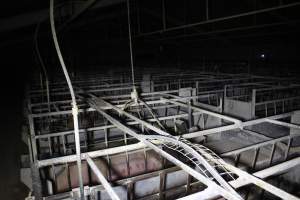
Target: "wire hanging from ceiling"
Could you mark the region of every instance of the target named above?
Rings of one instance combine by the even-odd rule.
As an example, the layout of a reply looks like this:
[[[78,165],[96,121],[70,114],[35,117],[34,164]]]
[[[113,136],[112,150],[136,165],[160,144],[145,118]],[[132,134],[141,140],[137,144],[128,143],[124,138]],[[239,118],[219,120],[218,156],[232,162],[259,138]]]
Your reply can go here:
[[[134,69],[133,52],[132,41],[131,28],[130,9],[130,0],[127,0],[127,8],[128,26],[129,45],[130,51],[130,62],[131,68],[132,84],[133,90],[131,93],[131,100],[128,101],[125,105],[123,109],[124,110],[129,106],[133,104],[140,106],[139,102],[147,108],[149,112],[153,117],[160,127],[165,130],[165,128],[160,122],[156,116],[153,110],[148,106],[146,102],[143,101],[139,96],[135,86],[135,73]]]
[[[129,0],[127,0],[127,9],[128,25],[128,30],[129,40],[130,56],[131,73],[132,78],[132,82],[133,90],[135,90],[135,76],[134,67],[133,54],[132,43],[131,28],[130,11],[130,7]]]

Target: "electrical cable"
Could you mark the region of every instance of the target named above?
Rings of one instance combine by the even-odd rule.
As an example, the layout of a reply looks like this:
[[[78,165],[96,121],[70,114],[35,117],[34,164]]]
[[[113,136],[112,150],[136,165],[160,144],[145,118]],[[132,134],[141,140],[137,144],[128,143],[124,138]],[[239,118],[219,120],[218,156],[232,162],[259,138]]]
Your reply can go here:
[[[131,28],[130,11],[130,6],[129,1],[131,0],[127,0],[127,8],[128,26],[129,43],[130,53],[131,69],[132,81],[133,91],[131,96],[135,103],[139,105],[138,101],[141,101],[149,111],[152,116],[161,128],[165,130],[164,126],[162,125],[155,115],[152,110],[144,101],[139,98],[135,87],[135,74],[134,69],[133,52],[132,43]],[[131,103],[132,104],[130,101],[126,103],[123,109],[125,110]]]
[[[54,11],[54,0],[50,0],[50,20],[51,30],[55,47],[61,66],[67,82],[70,92],[72,100],[72,113],[73,117],[74,129],[76,152],[77,159],[78,175],[80,190],[80,194],[81,200],[84,200],[84,192],[82,176],[81,160],[80,143],[79,127],[78,120],[78,108],[77,106],[75,94],[70,78],[62,56],[58,42],[55,28]]]
[[[135,80],[134,67],[133,56],[132,43],[131,28],[130,11],[130,7],[129,0],[127,0],[127,10],[128,24],[128,28],[129,40],[130,56],[131,68],[132,82],[133,90],[135,90]]]
[[[160,127],[164,130],[166,130],[165,127],[164,127],[156,116],[156,115],[149,105],[145,102],[143,100],[139,99],[140,102],[143,103],[148,110],[149,112],[155,120]]]

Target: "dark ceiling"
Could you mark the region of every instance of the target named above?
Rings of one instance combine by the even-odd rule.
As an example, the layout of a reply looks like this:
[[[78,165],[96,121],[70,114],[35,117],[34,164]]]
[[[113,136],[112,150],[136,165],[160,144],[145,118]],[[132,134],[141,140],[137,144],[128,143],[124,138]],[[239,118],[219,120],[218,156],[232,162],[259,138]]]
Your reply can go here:
[[[235,59],[239,60],[254,59],[261,53],[268,54],[269,58],[277,62],[300,62],[298,54],[299,50],[300,16],[300,1],[284,0],[193,0],[130,0],[131,16],[135,58],[137,63],[143,60],[159,62],[165,61],[176,62],[180,60],[186,62],[208,59],[214,60]],[[128,29],[126,0],[77,0],[73,1],[55,0],[56,22],[59,31],[58,35],[67,60],[77,60],[78,65],[99,64],[128,63]],[[45,59],[54,53],[50,32],[48,13],[49,1],[44,1],[27,1],[16,4],[10,1],[1,7],[0,24],[0,48],[4,49],[9,48],[22,47],[32,49],[37,22],[42,21],[38,34],[38,42]]]
[[[138,38],[160,40],[176,40],[184,38],[187,40],[198,38],[202,39],[207,38],[216,37],[221,40],[225,38],[224,33],[230,33],[229,39],[234,37],[234,33],[238,33],[239,37],[243,32],[248,34],[254,31],[257,35],[266,34],[290,33],[298,31],[300,6],[299,1],[283,0],[244,0],[240,1],[232,0],[202,0],[198,1],[192,0],[130,0],[131,10],[131,17],[133,25],[134,35]],[[114,39],[123,35],[126,36],[127,30],[126,5],[124,0],[76,0],[74,1],[58,0],[54,2],[57,5],[56,12],[60,22],[68,18],[87,3],[92,2],[89,9],[87,9],[75,20],[68,24],[67,30],[75,31],[75,34],[84,34],[88,31],[100,38],[106,35]],[[15,39],[23,40],[27,33],[31,34],[33,29],[43,16],[47,22],[49,1],[29,1],[16,3],[12,1],[7,1],[1,6],[0,23],[0,37],[6,41],[11,38],[16,43]],[[199,25],[194,25],[185,27],[177,27],[184,25],[192,24],[199,23]],[[221,18],[233,16],[227,19],[221,19]],[[150,35],[149,32],[155,32]]]

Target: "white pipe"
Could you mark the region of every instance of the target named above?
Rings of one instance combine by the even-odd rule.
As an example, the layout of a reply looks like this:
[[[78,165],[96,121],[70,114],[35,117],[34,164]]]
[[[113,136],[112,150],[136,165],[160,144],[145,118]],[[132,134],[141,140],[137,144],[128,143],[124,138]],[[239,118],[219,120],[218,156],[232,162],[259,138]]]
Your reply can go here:
[[[82,176],[81,158],[80,143],[79,129],[78,120],[78,109],[77,105],[74,91],[69,75],[62,56],[58,42],[55,28],[54,11],[54,0],[50,0],[50,21],[52,34],[54,43],[60,63],[64,73],[69,89],[71,94],[72,102],[72,111],[74,127],[75,142],[77,159],[78,175],[79,184],[80,188],[80,195],[82,200],[84,200],[84,192]]]
[[[109,195],[110,196],[112,200],[120,200],[120,199],[106,179],[96,165],[92,159],[87,155],[86,156],[86,160],[92,170],[97,177],[98,179],[106,190]]]

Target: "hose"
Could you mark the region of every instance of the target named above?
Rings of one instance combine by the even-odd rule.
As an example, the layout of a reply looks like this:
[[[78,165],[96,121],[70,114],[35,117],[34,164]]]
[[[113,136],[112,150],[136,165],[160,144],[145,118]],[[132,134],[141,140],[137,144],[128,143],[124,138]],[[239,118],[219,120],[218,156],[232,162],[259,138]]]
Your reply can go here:
[[[34,46],[37,56],[38,59],[40,63],[43,73],[45,77],[46,87],[46,91],[47,99],[48,109],[49,113],[51,111],[50,102],[50,94],[49,83],[49,79],[45,64],[40,53],[40,51],[38,43],[38,35],[41,23],[47,18],[45,17],[43,18],[41,18],[39,22],[37,24],[34,35]],[[60,7],[65,5],[66,2],[62,2],[62,3],[56,5],[53,9],[56,8]],[[72,3],[82,3],[82,1],[78,0],[73,0]]]

